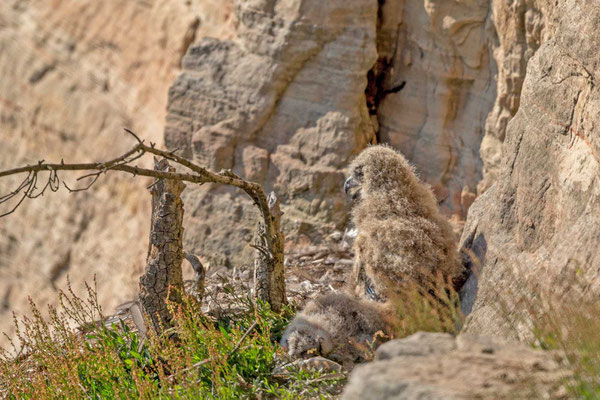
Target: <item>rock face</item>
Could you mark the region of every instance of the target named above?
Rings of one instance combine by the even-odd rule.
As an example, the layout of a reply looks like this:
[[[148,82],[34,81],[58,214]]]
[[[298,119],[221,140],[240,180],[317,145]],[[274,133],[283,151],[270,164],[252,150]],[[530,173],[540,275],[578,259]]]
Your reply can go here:
[[[494,103],[497,88],[493,84],[495,69],[490,49],[493,44],[490,35],[495,30],[490,17],[490,0],[477,0],[467,2],[461,1],[383,1],[381,24],[378,38],[379,62],[384,68],[380,75],[379,104],[375,112],[379,127],[378,137],[380,141],[389,143],[400,150],[416,167],[421,177],[432,185],[444,211],[448,214],[466,215],[467,204],[462,204],[461,193],[474,193],[483,173],[478,149],[484,133],[484,122]],[[404,81],[404,88],[398,90]]]
[[[566,392],[561,386],[562,381],[568,374],[553,358],[551,354],[533,350],[521,344],[508,344],[476,336],[462,335],[455,338],[448,334],[419,332],[404,339],[391,341],[380,346],[376,353],[375,361],[355,368],[343,393],[342,399],[347,400],[359,399],[363,400],[372,399],[382,400],[401,399],[479,399],[550,398],[554,399],[567,398]]]
[[[394,0],[379,1],[255,0],[238,1],[190,0],[99,1],[91,0],[7,0],[0,2],[0,168],[45,159],[50,160],[102,160],[124,150],[130,144],[118,134],[125,125],[152,142],[162,142],[168,88],[183,62],[183,71],[170,88],[164,140],[167,146],[213,169],[228,168],[277,192],[284,205],[284,228],[289,237],[306,244],[330,230],[343,228],[349,212],[341,188],[347,163],[370,142],[388,142],[403,152],[434,190],[445,214],[462,221],[477,194],[483,193],[472,212],[461,244],[482,258],[482,273],[469,284],[467,308],[472,311],[467,330],[501,332],[497,316],[487,308],[499,298],[496,288],[523,291],[516,281],[553,288],[566,271],[581,269],[591,291],[598,284],[597,227],[597,178],[598,144],[594,129],[596,56],[593,47],[597,9],[565,0],[472,0],[468,1]],[[69,196],[65,191],[30,202],[0,224],[0,321],[7,321],[10,309],[25,310],[28,293],[39,303],[56,302],[56,288],[64,287],[68,272],[77,289],[96,272],[101,290],[100,303],[109,308],[133,294],[143,265],[150,210],[147,183],[113,175],[101,180],[92,191]],[[207,187],[186,189],[185,249],[203,256],[207,265],[249,264],[256,213],[248,198],[231,188]],[[17,180],[1,180],[0,193],[14,186]],[[520,279],[507,279],[509,271]]]
[[[504,1],[494,0],[491,6],[491,18],[494,23],[495,32],[490,35],[490,45],[495,63],[496,97],[493,108],[485,123],[485,134],[481,144],[480,153],[483,164],[483,177],[478,186],[478,192],[482,193],[495,181],[501,167],[502,153],[502,144],[505,138],[507,124],[519,109],[521,91],[528,61],[543,41],[551,35],[551,31],[546,20],[549,14],[548,7],[540,1],[515,1],[508,3]]]
[[[275,190],[283,203],[288,233],[331,225],[343,225],[346,218],[345,200],[341,189],[344,178],[343,170],[353,155],[373,140],[374,130],[367,109],[364,91],[367,84],[367,74],[377,58],[375,43],[377,15],[377,2],[338,0],[324,2],[313,0],[280,1],[235,1],[235,10],[238,22],[235,40],[227,41],[206,38],[190,49],[183,62],[184,71],[170,89],[165,141],[168,147],[180,149],[181,154],[215,170],[230,169],[265,186],[267,191]],[[206,256],[216,255],[212,262],[228,262],[218,258],[223,255],[228,259],[236,257],[236,263],[247,261],[252,249],[248,246],[256,219],[250,200],[228,187],[189,189],[184,200],[193,212],[187,223],[187,246]]]
[[[521,89],[525,75],[527,62],[543,41],[552,36],[547,21],[552,6],[549,2],[522,0],[428,1],[387,1],[381,6],[378,30],[378,64],[373,68],[377,73],[378,93],[377,106],[373,113],[377,116],[378,138],[401,150],[415,165],[423,178],[431,184],[446,214],[464,218],[475,194],[482,193],[494,182],[498,174],[507,124],[519,108]]]
[[[486,0],[469,2],[391,1],[386,2],[291,0],[282,3],[257,1],[236,1],[235,12],[238,21],[235,41],[205,39],[190,49],[184,60],[184,70],[171,88],[165,139],[167,146],[214,169],[229,168],[276,191],[286,207],[287,233],[294,237],[305,234],[314,240],[316,232],[345,226],[348,209],[341,192],[344,170],[349,160],[370,142],[386,142],[401,150],[412,161],[423,178],[432,185],[446,214],[464,218],[483,173],[478,151],[485,132],[500,139],[489,146],[498,151],[505,126],[495,122],[484,132],[484,122],[497,101],[495,120],[505,115],[506,100],[496,100],[494,55],[522,59],[519,45],[527,37],[524,25],[516,38],[497,41],[493,8],[504,10],[498,1],[492,5]],[[193,210],[188,222],[187,246],[221,264],[229,259],[241,264],[251,253],[249,246],[255,218],[247,200],[229,189],[212,187],[187,191],[186,202]],[[521,21],[525,14],[510,9],[498,18],[504,30],[499,34],[514,35],[513,29],[503,20]],[[523,75],[508,60],[501,69],[507,81]],[[503,82],[502,96],[517,96],[520,89]],[[495,53],[506,41],[511,47]]]
[[[191,42],[208,33],[223,37],[231,36],[227,2],[220,1],[148,0],[142,1],[98,0],[2,0],[0,6],[0,168],[7,168],[44,159],[49,162],[79,162],[107,160],[132,146],[132,141],[123,134],[124,126],[132,129],[145,139],[161,144],[168,88],[179,69],[182,57]],[[42,308],[59,300],[55,290],[65,287],[68,274],[77,294],[84,292],[83,282],[97,277],[100,302],[107,312],[137,291],[139,278],[144,266],[150,220],[150,195],[146,189],[150,181],[116,174],[103,176],[91,191],[70,195],[64,190],[24,203],[17,212],[0,220],[0,331],[12,332],[12,309],[20,315],[28,310],[28,295]],[[0,194],[15,188],[16,180],[1,179]],[[76,176],[63,175],[73,187]],[[6,342],[0,334],[0,345]]]
[[[572,2],[558,1],[544,7],[554,12],[546,17],[552,38],[543,43],[529,62],[521,94],[519,110],[508,125],[501,172],[495,184],[473,204],[461,242],[463,247],[473,250],[482,263],[478,276],[472,278],[466,294],[474,303],[465,328],[469,332],[524,337],[529,330],[526,325],[517,323],[523,317],[516,304],[520,298],[540,293],[552,293],[558,301],[569,299],[576,302],[577,295],[597,296],[600,288],[600,255],[597,250],[600,237],[600,141],[597,131],[600,102],[596,82],[600,61],[596,46],[600,38],[597,27],[600,11],[595,7],[574,6]]]

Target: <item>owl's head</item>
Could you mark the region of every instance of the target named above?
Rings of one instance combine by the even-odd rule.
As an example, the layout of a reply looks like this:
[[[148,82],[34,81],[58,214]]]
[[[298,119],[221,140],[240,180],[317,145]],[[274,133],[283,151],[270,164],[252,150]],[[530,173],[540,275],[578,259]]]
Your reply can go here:
[[[418,182],[413,169],[404,156],[388,146],[382,145],[368,147],[359,154],[350,165],[350,175],[345,182],[344,187],[346,194],[356,201],[359,201],[377,193],[394,193],[399,196],[403,192],[408,193]]]

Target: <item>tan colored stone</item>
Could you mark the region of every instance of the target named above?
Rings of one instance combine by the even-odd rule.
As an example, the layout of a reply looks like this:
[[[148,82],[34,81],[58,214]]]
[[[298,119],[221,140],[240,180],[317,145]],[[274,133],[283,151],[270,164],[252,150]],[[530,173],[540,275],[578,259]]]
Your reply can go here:
[[[383,18],[378,40],[379,55],[387,66],[382,83],[383,94],[377,113],[380,129],[378,134],[380,141],[389,143],[400,150],[416,167],[421,177],[432,185],[444,213],[461,215],[460,195],[464,185],[475,188],[481,177],[481,166],[478,153],[483,131],[483,122],[492,107],[495,96],[493,65],[488,43],[488,34],[494,28],[489,18],[489,0],[467,1],[427,1],[386,1],[382,8]],[[395,91],[403,82],[407,82],[401,90]]]
[[[485,134],[481,143],[480,153],[483,163],[483,178],[478,187],[478,192],[482,193],[495,181],[501,168],[502,154],[502,144],[505,138],[507,125],[519,108],[522,85],[525,78],[527,62],[533,55],[542,42],[550,37],[552,33],[552,28],[545,20],[548,14],[545,10],[544,2],[520,0],[513,1],[508,4],[503,0],[493,0],[492,5],[492,18],[496,32],[491,38],[491,44],[497,72],[496,97],[493,108],[485,122]]]
[[[546,17],[555,36],[542,44],[528,64],[520,99],[519,109],[508,125],[500,174],[495,184],[472,204],[461,242],[462,246],[473,251],[482,264],[478,275],[472,277],[466,292],[468,310],[472,310],[465,327],[468,332],[526,338],[532,334],[522,298],[537,307],[534,297],[544,294],[576,304],[580,295],[590,299],[600,294],[600,254],[597,250],[600,236],[600,141],[596,129],[600,124],[599,116],[600,98],[596,82],[600,58],[596,44],[600,39],[597,23],[600,13],[597,7],[574,7],[570,1],[547,2],[546,9],[554,11]]]
[[[251,181],[255,181],[264,182],[269,164],[269,156],[267,150],[251,145],[244,148],[242,156],[242,160],[244,168],[244,176]]]
[[[238,23],[235,40],[204,39],[190,49],[184,60],[184,71],[171,87],[165,138],[168,147],[181,149],[182,153],[213,169],[229,168],[274,190],[282,201],[287,232],[313,232],[325,226],[343,226],[347,212],[342,187],[344,179],[343,170],[353,156],[371,140],[373,133],[364,95],[368,71],[376,60],[375,46],[377,2],[296,0],[282,1],[236,1],[235,10]],[[186,234],[187,245],[199,255],[219,251],[238,264],[247,263],[253,250],[247,244],[256,220],[248,199],[237,191],[219,187],[190,188],[184,200],[191,207],[186,224],[189,228]]]
[[[377,349],[375,361],[356,367],[350,376],[342,396],[343,400],[360,399],[390,400],[395,399],[524,399],[531,398],[564,399],[569,398],[563,385],[565,379],[570,373],[554,359],[554,354],[534,350],[520,343],[508,343],[489,338],[470,335],[461,335],[455,338],[448,334],[419,332],[406,338],[387,342]]]

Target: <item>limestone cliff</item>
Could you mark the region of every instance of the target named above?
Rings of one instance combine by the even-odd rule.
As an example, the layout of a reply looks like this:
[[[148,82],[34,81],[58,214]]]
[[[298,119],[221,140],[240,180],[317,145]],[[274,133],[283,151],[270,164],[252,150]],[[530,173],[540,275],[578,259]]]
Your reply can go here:
[[[415,165],[420,175],[432,186],[445,213],[460,225],[477,193],[485,190],[496,177],[506,125],[518,108],[525,65],[543,38],[543,13],[524,1],[507,2],[483,0],[442,2],[389,0],[374,2],[291,0],[283,1],[235,1],[236,37],[232,41],[205,39],[191,48],[184,60],[184,70],[171,88],[165,136],[166,145],[215,169],[229,168],[278,192],[285,204],[287,233],[293,241],[304,236],[317,241],[322,231],[345,226],[348,210],[340,190],[347,161],[370,142],[386,142],[401,150]],[[187,246],[218,263],[242,263],[248,258],[253,219],[251,208],[234,192],[223,188],[204,188],[187,191],[187,202],[193,211],[188,220]]]
[[[183,62],[184,70],[170,90],[165,136],[167,146],[215,170],[227,168],[276,191],[283,203],[288,233],[343,224],[346,218],[345,202],[341,185],[344,179],[344,168],[352,157],[372,140],[374,132],[367,109],[364,91],[367,84],[367,73],[376,60],[376,37],[377,3],[358,0],[337,0],[325,2],[315,0],[283,1],[236,1],[235,9],[237,19],[236,40],[226,41],[205,38],[190,49]],[[226,187],[188,189],[185,199],[189,212],[187,238],[188,246],[218,262],[227,262],[233,256],[238,264],[248,258],[238,256],[242,250],[247,257],[253,250],[248,246],[256,219],[245,197]]]

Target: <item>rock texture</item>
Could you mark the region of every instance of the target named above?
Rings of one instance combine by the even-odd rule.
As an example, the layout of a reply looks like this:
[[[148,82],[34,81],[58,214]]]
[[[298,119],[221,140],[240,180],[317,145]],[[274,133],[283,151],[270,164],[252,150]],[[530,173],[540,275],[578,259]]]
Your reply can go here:
[[[491,19],[494,24],[495,32],[491,32],[490,39],[490,45],[495,62],[496,97],[493,108],[485,122],[485,134],[481,143],[480,153],[483,164],[483,177],[478,186],[478,192],[482,193],[495,181],[501,168],[502,154],[502,144],[505,138],[507,125],[519,108],[521,91],[526,72],[527,63],[543,41],[547,40],[552,34],[552,27],[547,20],[552,9],[551,3],[542,1],[527,1],[521,0],[508,2],[500,0],[493,0],[491,4]]]
[[[285,207],[286,234],[293,239],[303,235],[317,241],[323,231],[344,227],[348,210],[341,193],[342,176],[349,160],[370,142],[386,142],[401,150],[416,167],[421,177],[432,186],[444,212],[460,224],[477,194],[488,188],[497,176],[507,122],[517,112],[527,61],[550,33],[546,20],[545,4],[522,0],[509,2],[484,0],[443,2],[429,1],[318,2],[314,0],[290,0],[282,3],[258,1],[236,2],[236,39],[228,41],[206,39],[190,49],[184,60],[184,70],[171,88],[165,139],[168,146],[215,169],[229,168],[278,192]],[[250,257],[249,239],[255,217],[245,201],[233,191],[223,188],[206,188],[189,192],[186,200],[193,208],[186,244],[217,264],[242,263]]]
[[[350,376],[342,396],[344,400],[359,399],[363,400],[374,399],[380,400],[403,399],[512,399],[539,398],[564,399],[569,398],[561,384],[568,373],[554,360],[551,354],[534,350],[520,344],[508,344],[476,336],[464,335],[455,338],[448,334],[419,332],[404,339],[389,341],[378,348],[374,362],[356,367]]]
[[[377,106],[373,113],[377,116],[379,140],[390,143],[399,149],[413,162],[424,179],[432,185],[445,212],[464,219],[475,194],[484,192],[495,180],[499,170],[507,123],[519,109],[521,89],[525,75],[527,62],[543,41],[551,36],[551,29],[545,29],[551,4],[542,1],[520,0],[426,1],[385,1],[381,7],[377,43],[379,59],[374,70],[378,72],[376,79],[379,87]]]
[[[473,250],[482,263],[477,277],[473,277],[467,291],[468,298],[474,301],[465,331],[524,338],[529,331],[527,320],[523,323],[523,306],[518,301],[541,293],[552,294],[555,300],[577,303],[577,296],[585,295],[589,300],[600,293],[600,255],[597,250],[600,237],[600,140],[598,135],[600,98],[596,81],[600,63],[596,44],[600,39],[596,23],[600,18],[600,10],[596,7],[564,1],[547,3],[546,9],[553,11],[546,18],[553,37],[543,43],[529,62],[521,94],[519,111],[508,124],[501,173],[495,184],[472,205],[461,243],[463,247]]]
[[[231,8],[226,1],[168,0],[121,1],[117,0],[2,0],[0,6],[0,169],[44,159],[48,161],[98,161],[113,157],[132,145],[121,129],[128,127],[147,140],[162,142],[168,88],[179,69],[183,55],[193,40],[209,33],[222,37],[231,37]],[[109,313],[115,305],[132,298],[143,270],[150,220],[150,195],[146,189],[151,181],[112,174],[101,178],[91,191],[70,195],[64,190],[24,203],[16,213],[0,220],[0,331],[12,332],[12,309],[20,315],[28,310],[27,299],[29,295],[43,308],[58,301],[56,290],[65,286],[68,274],[77,293],[83,293],[83,283],[97,277],[100,302]],[[3,179],[0,183],[0,193],[5,194],[17,181]],[[4,344],[5,337],[0,334],[0,344]]]
[[[342,227],[347,219],[347,208],[340,188],[348,161],[371,141],[386,141],[401,149],[417,167],[427,181],[433,184],[446,212],[464,217],[482,173],[478,154],[485,118],[493,104],[495,91],[485,27],[489,27],[489,5],[484,1],[440,7],[430,3],[390,1],[382,2],[336,1],[325,3],[308,0],[294,0],[282,3],[270,1],[237,2],[235,10],[238,21],[236,39],[232,41],[204,40],[190,50],[184,60],[184,71],[171,88],[165,139],[168,146],[215,169],[229,168],[276,191],[286,206],[287,231],[292,238],[304,234],[314,238],[316,231]],[[186,201],[193,209],[186,244],[218,263],[233,259],[238,263],[248,259],[251,250],[247,245],[254,217],[246,202],[227,188],[205,188],[188,193]]]
[[[190,49],[183,62],[184,71],[170,89],[165,139],[167,146],[215,170],[226,168],[265,185],[266,191],[275,190],[282,202],[287,231],[293,234],[343,224],[347,218],[342,187],[344,176],[343,169],[352,157],[372,140],[374,131],[367,109],[364,91],[367,84],[367,74],[377,57],[375,45],[377,13],[377,3],[352,0],[322,2],[315,0],[294,0],[282,2],[253,0],[234,2],[238,22],[235,41],[204,39]],[[208,187],[189,191],[184,200],[192,212],[188,221],[187,246],[211,259],[213,263],[246,262],[253,251],[248,245],[256,219],[249,202],[232,189],[221,187]]]
[[[490,48],[494,27],[490,17],[490,0],[469,1],[383,1],[378,43],[379,63],[384,67],[380,77],[380,103],[375,113],[379,127],[378,140],[391,144],[402,151],[415,166],[421,177],[432,185],[444,211],[448,214],[466,215],[467,205],[462,202],[461,193],[474,193],[482,172],[479,149],[483,134],[484,122],[494,103],[496,88],[493,84],[495,69]],[[404,81],[404,88],[398,90]]]

